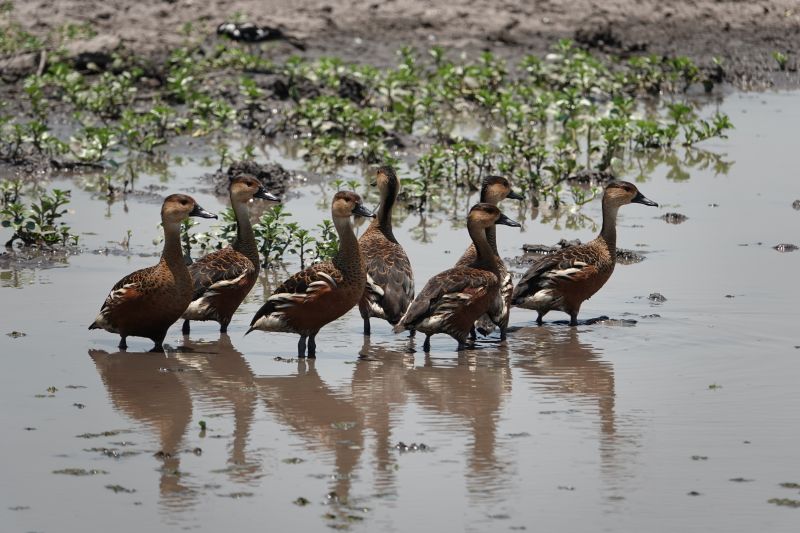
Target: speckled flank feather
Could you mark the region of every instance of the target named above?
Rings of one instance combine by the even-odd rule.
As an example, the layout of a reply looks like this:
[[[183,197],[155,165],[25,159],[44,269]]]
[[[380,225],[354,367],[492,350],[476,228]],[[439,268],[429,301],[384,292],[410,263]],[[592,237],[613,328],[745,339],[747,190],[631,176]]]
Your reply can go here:
[[[493,296],[499,288],[497,275],[487,270],[468,267],[456,267],[438,274],[431,278],[410,306],[396,330],[415,329],[429,335],[441,332],[450,335],[460,343],[465,343],[475,320],[489,310]]]
[[[658,205],[643,196],[632,183],[616,181],[608,184],[603,197],[603,226],[599,236],[585,245],[574,246],[544,257],[533,264],[518,283],[512,294],[513,305],[538,311],[537,322],[541,324],[543,316],[551,310],[558,310],[570,314],[570,325],[577,325],[577,317],[582,303],[596,293],[609,279],[614,269],[616,261],[616,218],[619,207],[632,202],[654,206]]]
[[[367,278],[364,262],[352,226],[350,215],[373,216],[362,207],[360,196],[351,192],[337,192],[332,203],[333,220],[339,237],[339,250],[331,261],[316,264],[292,276],[277,288],[253,317],[249,331],[257,330],[289,332],[302,335],[298,346],[298,357],[306,356],[306,338],[308,337],[308,357],[315,357],[315,336],[322,327],[343,315],[357,304],[363,293]]]
[[[192,301],[182,318],[189,320],[214,320],[226,326],[230,321],[231,317],[257,281],[258,273],[257,263],[255,264],[244,255],[228,247],[207,255],[188,267],[194,283]]]
[[[126,348],[126,336],[146,337],[154,341],[155,348],[159,350],[169,328],[181,315],[192,300],[192,280],[183,259],[180,244],[180,220],[191,215],[210,217],[214,216],[199,208],[190,197],[183,195],[172,195],[166,198],[162,210],[165,233],[164,251],[161,259],[157,265],[137,271],[125,277],[115,284],[105,301],[98,316],[88,329],[103,329],[121,336],[120,348]]]
[[[365,334],[370,334],[369,317],[382,318],[394,326],[401,319],[409,304],[414,298],[414,284],[413,273],[410,262],[403,248],[395,239],[392,228],[392,211],[399,189],[399,182],[393,168],[386,166],[377,170],[378,186],[381,193],[381,203],[376,217],[359,240],[359,245],[364,258],[367,275],[367,284],[359,305],[360,314],[365,321]]]

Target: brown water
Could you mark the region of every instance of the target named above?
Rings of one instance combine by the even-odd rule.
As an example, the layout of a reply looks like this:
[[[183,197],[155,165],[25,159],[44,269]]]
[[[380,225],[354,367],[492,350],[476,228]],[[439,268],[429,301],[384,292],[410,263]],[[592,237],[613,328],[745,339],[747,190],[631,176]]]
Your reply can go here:
[[[659,164],[640,185],[644,194],[666,206],[659,210],[633,204],[620,211],[619,246],[648,252],[643,263],[619,267],[606,287],[583,307],[582,316],[627,319],[574,328],[552,323],[567,317],[552,312],[545,327],[533,327],[534,313],[515,309],[508,343],[485,341],[475,350],[457,353],[452,339],[437,335],[429,358],[376,321],[371,342],[364,342],[357,310],[321,331],[316,361],[275,360],[294,356],[297,337],[286,334],[243,334],[266,289],[256,288],[221,339],[213,324],[194,323],[191,339],[183,339],[177,326],[170,331],[168,355],[146,354],[151,342],[132,338],[128,354],[116,353],[117,337],[87,329],[111,285],[124,274],[155,262],[159,201],[133,198],[109,206],[65,180],[52,185],[74,188],[72,223],[90,249],[118,250],[127,229],[133,229],[132,254],[78,254],[51,268],[0,270],[0,377],[2,482],[0,524],[2,532],[165,531],[323,531],[330,527],[364,531],[558,530],[563,531],[797,531],[800,510],[767,503],[772,498],[800,499],[800,491],[779,484],[799,481],[800,359],[798,320],[800,253],[778,253],[771,245],[800,241],[800,213],[790,206],[800,195],[795,166],[800,93],[731,95],[722,106],[738,127],[728,139],[703,146],[732,163],[726,175],[701,166],[682,165],[688,179],[678,180],[668,164]],[[449,213],[430,213],[423,233],[416,215],[407,217],[396,232],[413,262],[418,288],[433,274],[451,265],[467,243],[466,233]],[[508,201],[506,212],[525,221],[524,230],[498,229],[501,252],[508,257],[517,256],[523,243],[592,238],[600,222],[598,201],[581,209],[581,216],[532,219]],[[328,214],[320,210],[333,191],[311,183],[290,194],[287,207],[310,227]],[[173,169],[168,189],[189,191],[211,211],[225,206],[199,189],[193,177],[208,169],[192,161]],[[675,210],[690,217],[678,226],[656,217]],[[668,301],[653,305],[646,296],[660,291]],[[53,472],[83,468],[87,476]],[[399,451],[399,442],[426,446]],[[16,339],[4,334],[14,330],[28,334]],[[161,182],[153,175],[137,185]],[[430,244],[409,238],[425,234]]]

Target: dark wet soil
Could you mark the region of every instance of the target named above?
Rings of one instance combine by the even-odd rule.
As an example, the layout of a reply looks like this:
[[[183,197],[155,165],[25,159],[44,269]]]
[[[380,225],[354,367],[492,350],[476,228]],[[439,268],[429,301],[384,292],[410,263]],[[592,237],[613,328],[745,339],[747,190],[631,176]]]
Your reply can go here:
[[[799,85],[798,66],[800,7],[795,0],[764,0],[757,2],[706,0],[679,0],[667,3],[652,0],[569,0],[564,2],[512,0],[457,0],[453,1],[397,0],[369,3],[352,0],[272,0],[267,10],[262,0],[238,0],[231,2],[200,2],[193,0],[145,0],[133,3],[123,0],[32,0],[15,2],[11,16],[29,31],[41,35],[67,22],[90,24],[99,33],[90,39],[70,44],[69,53],[76,65],[109,65],[118,52],[160,58],[187,40],[181,29],[189,25],[209,40],[216,39],[216,26],[237,16],[243,21],[268,26],[277,32],[274,39],[260,45],[272,56],[287,56],[300,53],[310,56],[333,55],[349,60],[355,59],[381,65],[394,62],[397,47],[408,45],[424,48],[437,44],[474,53],[489,48],[505,57],[547,52],[558,39],[571,38],[588,48],[624,56],[634,54],[687,55],[715,76],[718,81],[728,80],[742,87],[795,86]],[[41,54],[25,54],[0,59],[0,70],[5,78],[40,68]],[[778,51],[789,59],[781,65],[772,56]]]

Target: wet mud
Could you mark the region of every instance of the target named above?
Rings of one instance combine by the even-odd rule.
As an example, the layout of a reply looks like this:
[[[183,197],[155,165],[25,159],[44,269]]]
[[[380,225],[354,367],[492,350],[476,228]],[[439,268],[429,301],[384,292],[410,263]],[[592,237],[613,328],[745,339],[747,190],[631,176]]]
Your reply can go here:
[[[625,206],[619,213],[618,245],[646,254],[646,260],[617,268],[608,284],[583,306],[577,328],[554,311],[539,328],[533,312],[513,309],[508,341],[481,337],[475,349],[457,352],[452,338],[434,336],[430,354],[421,353],[421,340],[392,334],[389,325],[377,322],[366,339],[357,310],[323,329],[318,338],[318,360],[296,360],[296,335],[243,333],[270,289],[297,265],[267,270],[222,336],[214,323],[194,323],[191,337],[182,337],[179,324],[170,329],[163,354],[147,353],[149,341],[129,338],[130,350],[119,353],[115,336],[86,330],[112,283],[126,273],[152,263],[159,250],[158,205],[145,197],[121,196],[109,201],[71,175],[53,178],[53,185],[73,187],[70,223],[82,236],[83,250],[54,262],[0,262],[0,400],[2,404],[4,479],[0,520],[4,531],[206,531],[263,529],[266,520],[275,530],[565,530],[662,531],[795,531],[797,522],[795,461],[800,403],[795,393],[798,371],[796,320],[798,254],[778,254],[772,247],[740,244],[789,242],[797,236],[797,215],[786,203],[798,195],[791,157],[800,110],[797,94],[734,94],[719,104],[738,124],[728,140],[704,146],[732,161],[722,173],[679,152],[682,179],[675,179],[674,163],[658,162],[636,183],[647,196],[690,218],[690,224],[666,224],[640,205]],[[396,233],[411,259],[418,285],[454,262],[468,244],[462,218],[474,194],[451,209],[398,213]],[[523,204],[502,205],[524,228],[497,232],[501,256],[518,257],[527,243],[590,240],[600,230],[600,204],[596,199],[576,212],[547,213]],[[308,178],[291,185],[285,206],[309,227],[324,218],[335,189],[303,171],[303,164],[272,149],[269,158]],[[146,174],[136,184],[137,190],[189,191],[210,211],[226,207],[213,189],[197,183],[216,169],[197,158],[172,167],[170,175]],[[343,178],[368,181],[361,168],[344,167]],[[374,205],[375,194],[363,183],[367,205]]]

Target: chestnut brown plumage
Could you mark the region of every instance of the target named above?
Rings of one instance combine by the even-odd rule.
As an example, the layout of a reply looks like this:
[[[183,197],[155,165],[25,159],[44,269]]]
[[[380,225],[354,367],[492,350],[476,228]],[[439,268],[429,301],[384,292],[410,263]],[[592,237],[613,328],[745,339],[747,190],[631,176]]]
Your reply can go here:
[[[496,241],[496,226],[492,225],[486,229],[486,236],[494,253],[498,268],[498,274],[501,285],[499,294],[501,299],[499,303],[501,310],[497,316],[497,322],[493,321],[486,313],[477,319],[471,335],[474,340],[476,330],[485,336],[492,332],[495,325],[499,327],[501,340],[506,339],[506,332],[510,316],[511,298],[513,287],[513,281],[511,275],[499,254]],[[503,200],[507,198],[523,201],[524,197],[512,190],[509,181],[501,176],[489,176],[483,180],[480,195],[480,202],[497,206]],[[462,266],[468,265],[475,261],[477,253],[474,243],[470,245],[455,265]]]
[[[414,281],[410,262],[403,248],[394,237],[392,225],[392,209],[400,189],[400,184],[393,167],[385,166],[379,168],[376,173],[376,184],[380,192],[380,202],[376,217],[359,240],[360,249],[365,261],[367,276],[367,284],[363,295],[359,302],[359,309],[364,322],[364,335],[370,335],[370,317],[382,318],[394,326],[398,322],[414,297]]]
[[[131,336],[145,337],[153,340],[155,345],[152,351],[162,351],[162,343],[170,326],[180,318],[192,299],[192,280],[183,258],[180,241],[180,226],[182,221],[190,216],[215,219],[217,216],[204,210],[189,196],[181,194],[172,194],[164,200],[161,210],[161,215],[165,239],[162,257],[157,265],[134,272],[116,283],[107,297],[97,317],[88,329],[103,329],[121,336],[119,348],[127,349],[126,337]]]
[[[353,229],[351,216],[374,217],[372,213],[365,209],[358,194],[351,192],[337,192],[333,199],[331,211],[334,225],[339,237],[339,248],[332,260],[316,264],[292,276],[277,288],[253,317],[248,333],[255,330],[289,332],[299,334],[298,357],[305,357],[307,348],[309,358],[315,357],[316,348],[315,337],[322,327],[343,315],[359,302],[366,284],[366,270]]]
[[[492,225],[503,224],[519,228],[519,223],[509,219],[497,207],[487,203],[480,203],[472,207],[468,216],[467,229],[476,249],[476,259],[468,265],[454,267],[431,278],[409,307],[401,320],[395,328],[396,332],[408,329],[420,331],[427,336],[422,347],[426,352],[430,350],[430,337],[437,333],[445,333],[457,340],[459,349],[463,349],[476,319],[487,312],[497,321],[500,310],[498,305],[500,283],[495,255],[487,239],[485,230]]]
[[[192,301],[182,316],[184,320],[182,331],[184,335],[190,334],[190,320],[202,321],[213,320],[219,323],[221,332],[225,333],[233,315],[256,282],[260,268],[260,259],[251,223],[248,205],[253,198],[279,202],[279,198],[267,192],[256,178],[246,175],[240,175],[230,180],[229,191],[231,203],[237,221],[237,237],[231,245],[202,257],[190,265],[189,269],[193,282],[193,290]]]
[[[537,310],[537,323],[542,324],[543,317],[551,310],[557,310],[570,314],[570,326],[576,326],[578,313],[583,302],[596,293],[610,278],[616,264],[616,221],[618,210],[623,204],[638,203],[649,206],[659,205],[644,197],[632,183],[621,181],[613,181],[606,186],[602,200],[603,222],[601,231],[597,238],[583,245],[573,246],[544,257],[534,263],[516,285],[512,297],[512,304],[519,307]]]

